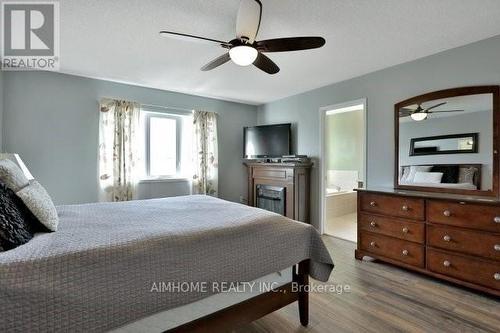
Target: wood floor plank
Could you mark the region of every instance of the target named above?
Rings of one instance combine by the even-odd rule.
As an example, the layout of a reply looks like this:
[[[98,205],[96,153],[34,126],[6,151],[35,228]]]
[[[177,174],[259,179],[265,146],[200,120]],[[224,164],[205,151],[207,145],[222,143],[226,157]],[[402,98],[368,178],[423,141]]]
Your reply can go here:
[[[334,260],[336,266],[327,284],[350,285],[351,292],[340,294],[332,293],[310,293],[310,324],[306,329],[299,324],[297,304],[292,304],[253,323],[233,331],[237,333],[289,332],[304,333],[333,332],[454,332],[500,332],[500,300],[496,298],[440,281],[424,275],[404,270],[394,266],[377,262],[358,261],[354,259],[355,244],[328,236],[322,237]],[[318,281],[311,281],[313,285],[324,284]]]

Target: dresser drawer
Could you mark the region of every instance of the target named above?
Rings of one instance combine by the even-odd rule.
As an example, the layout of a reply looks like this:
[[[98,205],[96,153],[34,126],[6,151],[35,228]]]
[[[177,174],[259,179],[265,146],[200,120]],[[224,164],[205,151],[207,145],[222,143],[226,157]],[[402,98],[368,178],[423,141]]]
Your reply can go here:
[[[411,222],[400,219],[367,214],[364,213],[359,215],[358,222],[359,229],[375,233],[394,237],[418,243],[424,243],[425,237],[425,224],[420,222]]]
[[[500,207],[494,206],[472,204],[468,203],[464,203],[428,200],[427,203],[427,218],[428,222],[436,223],[475,229],[500,233]]]
[[[293,170],[276,168],[261,168],[255,167],[253,173],[253,177],[256,178],[261,178],[282,179],[293,178]]]
[[[425,220],[424,207],[424,199],[411,198],[399,196],[393,196],[368,193],[360,193],[360,207],[361,211],[374,213],[405,218],[419,220]]]
[[[493,234],[473,231],[451,227],[432,225],[427,225],[427,245],[433,247],[449,250],[480,256],[491,259],[500,260],[500,234]]]
[[[495,289],[500,290],[500,264],[494,261],[484,260],[466,256],[455,254],[445,251],[431,249],[427,249],[427,269],[431,270],[431,271],[484,286]]]
[[[360,232],[360,248],[365,251],[408,264],[419,267],[424,267],[424,247],[415,243],[366,232]]]

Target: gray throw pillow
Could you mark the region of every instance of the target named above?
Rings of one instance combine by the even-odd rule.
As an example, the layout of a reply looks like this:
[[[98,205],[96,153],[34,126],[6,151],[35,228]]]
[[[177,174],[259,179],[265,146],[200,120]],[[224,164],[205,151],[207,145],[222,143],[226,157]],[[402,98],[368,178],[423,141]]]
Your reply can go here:
[[[0,159],[0,181],[13,191],[16,192],[29,185],[29,180],[24,174],[22,170],[12,161],[8,159]]]
[[[23,201],[26,206],[41,223],[51,231],[56,231],[58,226],[59,221],[57,211],[50,196],[43,186],[35,180],[31,180],[28,185],[16,193],[19,198]]]

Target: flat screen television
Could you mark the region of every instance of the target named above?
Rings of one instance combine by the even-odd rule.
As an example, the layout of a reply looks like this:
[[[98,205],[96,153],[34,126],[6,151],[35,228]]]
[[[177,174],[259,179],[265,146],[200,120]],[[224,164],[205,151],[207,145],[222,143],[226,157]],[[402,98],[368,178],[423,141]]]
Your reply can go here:
[[[291,154],[291,124],[279,124],[275,125],[269,125],[250,127],[244,127],[244,158],[250,159],[265,158],[276,158]]]

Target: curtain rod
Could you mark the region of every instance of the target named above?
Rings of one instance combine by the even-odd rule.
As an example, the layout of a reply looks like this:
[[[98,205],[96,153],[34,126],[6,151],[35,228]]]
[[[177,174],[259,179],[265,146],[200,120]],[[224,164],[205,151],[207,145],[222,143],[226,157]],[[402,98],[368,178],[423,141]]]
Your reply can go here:
[[[186,108],[175,107],[161,106],[163,105],[148,104],[142,103],[135,101],[137,103],[141,105],[142,106],[155,108],[162,109],[167,109],[181,111],[188,112],[192,112],[196,110],[195,108],[188,109]],[[101,99],[110,99],[125,100],[122,98],[118,98],[104,97]],[[218,112],[209,111],[216,114],[218,114]],[[204,112],[204,109],[200,109],[203,110]]]

